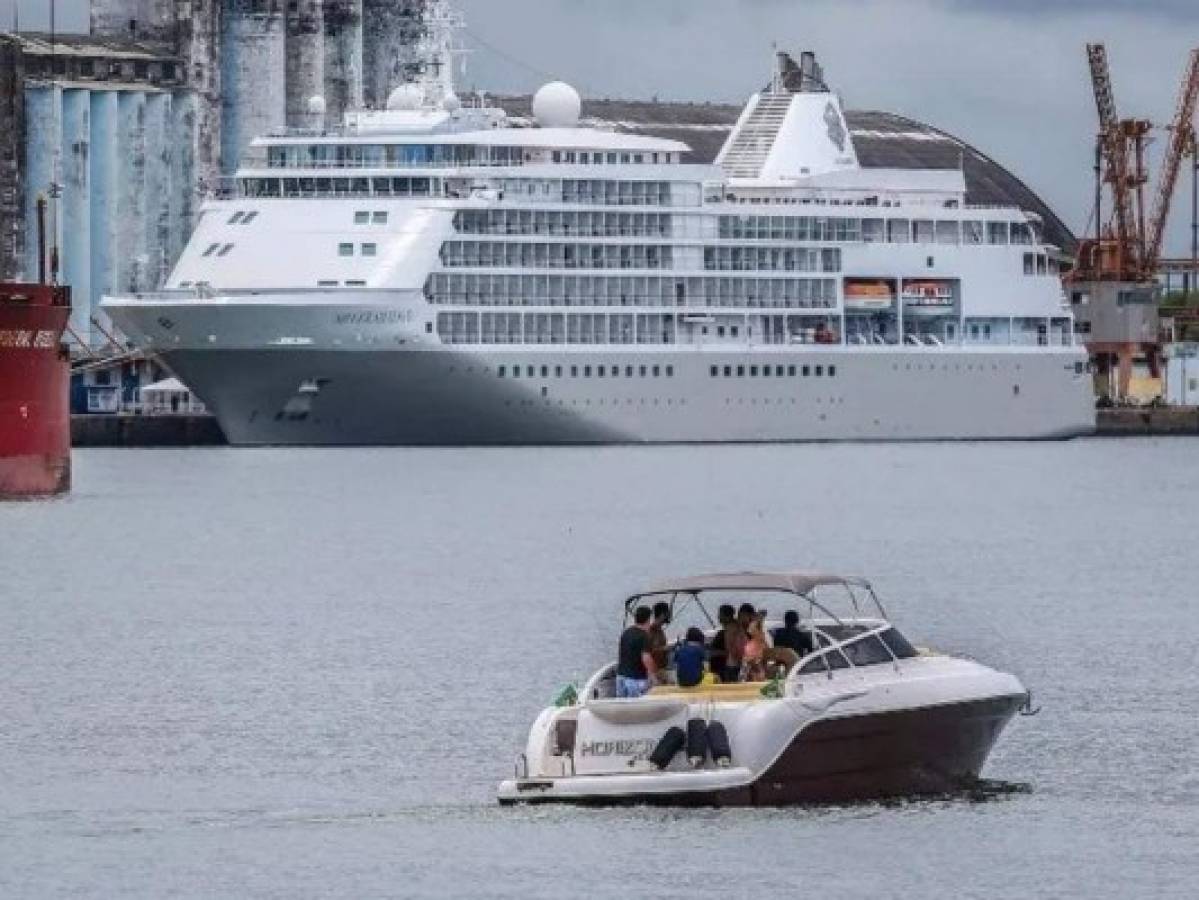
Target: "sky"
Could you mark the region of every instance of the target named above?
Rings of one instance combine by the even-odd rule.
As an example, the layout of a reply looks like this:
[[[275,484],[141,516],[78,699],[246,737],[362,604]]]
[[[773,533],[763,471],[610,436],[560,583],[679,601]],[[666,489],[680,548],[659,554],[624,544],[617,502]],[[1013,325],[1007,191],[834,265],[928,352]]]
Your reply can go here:
[[[817,51],[829,81],[852,109],[882,109],[919,119],[965,139],[1025,179],[1076,231],[1084,227],[1092,206],[1095,114],[1083,45],[1095,39],[1107,43],[1120,113],[1169,122],[1188,50],[1199,43],[1199,0],[456,0],[468,23],[465,83],[494,92],[529,92],[551,77],[570,81],[586,96],[740,102],[769,78],[772,48]],[[1189,256],[1189,192],[1177,195],[1169,252]],[[58,18],[62,28],[85,29],[87,0],[58,0]],[[50,0],[20,0],[22,22],[44,22]],[[0,0],[0,24],[10,26],[14,0]]]

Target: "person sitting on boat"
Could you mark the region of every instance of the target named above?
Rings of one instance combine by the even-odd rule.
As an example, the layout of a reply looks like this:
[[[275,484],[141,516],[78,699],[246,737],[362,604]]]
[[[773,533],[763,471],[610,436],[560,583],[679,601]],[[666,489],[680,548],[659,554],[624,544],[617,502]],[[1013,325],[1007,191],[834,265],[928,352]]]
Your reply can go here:
[[[742,680],[748,682],[765,681],[767,676],[766,667],[768,653],[770,648],[766,635],[764,613],[756,613],[750,621],[746,633],[742,670]]]
[[[774,644],[775,648],[786,648],[793,651],[799,659],[814,651],[814,647],[811,635],[798,627],[800,619],[799,613],[794,610],[790,610],[785,613],[784,620],[784,627],[776,630],[773,635]]]
[[[629,699],[639,697],[647,693],[657,668],[650,650],[649,633],[651,627],[652,611],[648,606],[638,606],[634,614],[634,624],[625,629],[620,638],[619,645],[616,685],[618,697]]]
[[[703,682],[705,664],[707,657],[707,652],[704,645],[704,634],[699,628],[691,627],[687,632],[685,642],[675,651],[675,667],[678,686],[688,688],[697,686]]]
[[[744,646],[744,631],[738,622],[736,609],[730,605],[722,605],[718,612],[718,620],[721,626],[712,643],[711,666],[713,672],[719,681],[725,683],[734,683],[739,680]]]
[[[649,649],[659,672],[666,669],[669,661],[668,639],[664,627],[671,622],[671,614],[670,605],[665,602],[659,602],[654,605],[652,612],[652,622],[648,633],[649,637]]]

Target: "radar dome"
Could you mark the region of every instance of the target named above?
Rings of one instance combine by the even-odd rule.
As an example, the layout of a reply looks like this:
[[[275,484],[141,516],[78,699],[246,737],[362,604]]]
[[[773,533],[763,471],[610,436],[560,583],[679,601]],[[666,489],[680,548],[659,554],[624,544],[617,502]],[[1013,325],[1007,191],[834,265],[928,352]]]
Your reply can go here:
[[[443,108],[448,112],[453,113],[459,110],[462,105],[461,101],[457,95],[453,93],[449,93],[445,98],[443,102]]]
[[[579,123],[582,105],[580,96],[574,88],[564,82],[556,81],[547,84],[538,90],[534,97],[532,107],[534,115],[540,125],[545,128],[564,128],[573,127]]]
[[[316,115],[323,115],[326,113],[327,105],[324,97],[320,95],[314,95],[307,100],[307,110],[309,114]]]
[[[388,110],[397,111],[404,110],[408,111],[420,109],[423,101],[423,92],[419,85],[412,84],[403,84],[392,90],[388,97],[386,106]]]

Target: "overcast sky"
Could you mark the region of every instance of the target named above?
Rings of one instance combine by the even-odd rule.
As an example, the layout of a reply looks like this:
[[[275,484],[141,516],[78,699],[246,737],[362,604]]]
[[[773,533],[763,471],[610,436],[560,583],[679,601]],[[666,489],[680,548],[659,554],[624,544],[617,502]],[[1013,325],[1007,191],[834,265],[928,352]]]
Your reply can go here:
[[[1107,42],[1121,112],[1164,122],[1170,118],[1188,48],[1199,44],[1199,0],[457,0],[469,23],[463,43],[472,48],[466,82],[494,91],[529,91],[551,76],[571,82],[589,96],[741,101],[768,78],[772,43],[791,50],[812,49],[818,52],[829,80],[850,108],[888,110],[920,119],[962,137],[1016,172],[1076,228],[1081,228],[1091,208],[1091,168],[1095,114],[1083,47],[1089,39]],[[1173,251],[1181,255],[1188,244],[1189,194],[1178,196]],[[87,0],[58,0],[62,27],[85,28]],[[23,22],[43,21],[49,0],[20,0]],[[11,23],[13,0],[0,0],[0,22]]]

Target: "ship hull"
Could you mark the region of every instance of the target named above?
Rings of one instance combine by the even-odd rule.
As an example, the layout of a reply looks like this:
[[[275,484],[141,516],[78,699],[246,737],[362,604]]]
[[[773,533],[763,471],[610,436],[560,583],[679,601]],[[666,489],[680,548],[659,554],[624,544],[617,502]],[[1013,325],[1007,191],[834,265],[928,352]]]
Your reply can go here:
[[[733,351],[707,349],[546,349],[446,348],[346,351],[275,349],[168,349],[164,361],[215,412],[226,435],[234,445],[428,445],[549,445],[553,444],[1064,439],[1091,433],[1095,427],[1091,391],[1080,349],[1032,352],[802,346]]]
[[[69,361],[59,345],[69,312],[65,292],[41,286],[0,285],[0,499],[33,499],[66,493],[71,484],[69,400]]]
[[[560,803],[602,806],[639,804],[671,806],[770,807],[954,795],[976,786],[985,763],[1000,734],[1026,699],[1025,695],[1011,695],[924,707],[820,719],[803,728],[766,772],[744,783],[715,789],[683,790],[605,791],[602,777],[575,791],[569,784],[573,779],[527,779],[501,795],[501,803]],[[624,778],[632,786],[638,778],[665,784],[674,779],[682,787],[687,779],[668,774]]]

